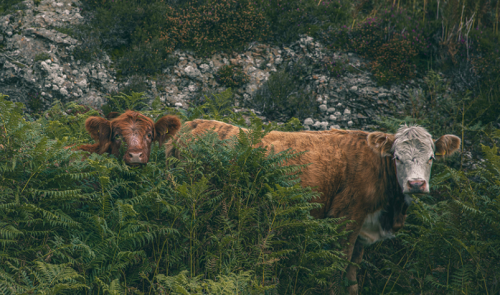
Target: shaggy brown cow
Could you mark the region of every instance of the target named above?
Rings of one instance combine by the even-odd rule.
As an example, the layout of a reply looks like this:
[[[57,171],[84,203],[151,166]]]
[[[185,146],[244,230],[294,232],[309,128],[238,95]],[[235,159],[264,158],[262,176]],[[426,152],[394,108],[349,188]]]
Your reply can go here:
[[[120,147],[124,151],[123,158],[126,163],[130,165],[135,165],[146,164],[149,160],[152,142],[157,141],[161,146],[168,139],[177,133],[180,128],[181,123],[178,117],[170,115],[164,116],[154,123],[153,120],[135,111],[128,110],[121,115],[115,112],[111,113],[107,116],[110,120],[101,117],[93,116],[86,119],[85,128],[96,142],[95,144],[80,145],[77,149],[99,154],[108,153],[120,158]]]
[[[344,251],[347,259],[358,264],[362,261],[363,246],[390,237],[404,225],[406,211],[411,201],[409,194],[429,193],[429,179],[433,158],[443,158],[456,152],[460,145],[460,139],[453,135],[445,135],[434,141],[431,136],[423,127],[414,126],[400,128],[396,134],[388,134],[380,132],[372,132],[335,130],[323,131],[284,132],[272,131],[264,137],[259,145],[271,148],[276,152],[292,149],[298,152],[308,151],[302,155],[290,161],[289,164],[311,164],[302,169],[301,185],[314,187],[321,193],[321,197],[311,201],[323,204],[322,208],[311,212],[315,218],[340,217],[356,221],[347,225],[347,230],[351,231],[347,239],[347,244]],[[222,122],[206,120],[195,120],[186,123],[193,135],[199,135],[211,129],[218,133],[220,139],[227,139],[239,133],[239,128]],[[356,282],[356,266],[350,265],[347,269],[347,280]],[[172,144],[166,144],[167,157],[174,152]],[[357,285],[349,286],[349,294],[357,294]]]

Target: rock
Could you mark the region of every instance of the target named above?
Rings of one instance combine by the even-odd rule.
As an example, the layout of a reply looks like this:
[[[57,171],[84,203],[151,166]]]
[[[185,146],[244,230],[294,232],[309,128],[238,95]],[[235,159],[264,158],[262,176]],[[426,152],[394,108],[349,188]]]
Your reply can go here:
[[[201,73],[205,73],[209,71],[210,70],[210,66],[206,64],[202,64],[199,66],[201,70]]]
[[[329,123],[327,121],[323,121],[325,122],[322,122],[318,125],[320,125],[320,130],[327,130],[328,128]]]
[[[313,125],[314,123],[313,119],[312,118],[309,118],[305,119],[303,124],[306,125]]]
[[[201,74],[201,72],[196,68],[190,65],[185,68],[184,69],[185,74],[189,77],[193,79],[198,78]]]
[[[287,65],[293,69],[298,62],[306,61],[305,73],[300,82],[319,106],[313,115],[321,117],[323,121],[314,121],[311,117],[304,120],[305,129],[326,130],[329,123],[340,122],[345,127],[361,129],[370,125],[380,115],[389,116],[397,114],[402,111],[411,91],[418,88],[418,81],[408,89],[405,85],[392,85],[390,90],[377,86],[368,73],[356,72],[330,78],[330,74],[315,65],[322,64],[325,53],[340,59],[347,55],[329,51],[321,43],[309,36],[300,34],[298,40],[284,46],[275,46],[253,42],[245,51],[228,54],[217,52],[211,56],[203,58],[189,51],[176,50],[170,54],[179,61],[175,64],[164,69],[157,76],[156,81],[150,81],[145,84],[145,95],[152,101],[157,95],[161,101],[186,109],[189,101],[206,91],[220,92],[226,88],[216,80],[217,72],[222,66],[232,64],[239,65],[249,77],[249,82],[232,90],[238,103],[244,105],[252,101],[252,95],[264,86],[273,72],[280,71]],[[0,41],[4,47],[0,58],[0,93],[9,95],[9,99],[27,104],[30,93],[42,92],[43,104],[42,108],[46,109],[57,99],[65,102],[76,100],[81,103],[99,107],[107,101],[107,94],[131,86],[134,78],[127,77],[118,81],[110,59],[105,53],[101,59],[96,59],[89,61],[75,60],[71,52],[84,44],[68,35],[58,32],[52,28],[84,24],[86,20],[68,0],[57,2],[48,2],[44,0],[36,8],[29,0],[25,12],[0,17],[0,27],[4,34],[0,34]],[[354,53],[348,53],[350,63],[357,67],[365,61]],[[41,57],[40,53],[45,53],[47,57],[36,62]],[[399,108],[396,110],[390,109],[396,102]],[[333,125],[335,129],[340,125]]]

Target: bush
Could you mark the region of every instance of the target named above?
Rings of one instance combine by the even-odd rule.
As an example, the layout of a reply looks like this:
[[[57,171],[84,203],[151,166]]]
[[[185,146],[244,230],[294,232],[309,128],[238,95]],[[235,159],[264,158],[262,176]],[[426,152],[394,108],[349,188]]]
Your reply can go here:
[[[373,74],[381,84],[410,79],[416,76],[418,60],[426,55],[430,45],[428,38],[424,36],[423,28],[419,28],[418,22],[412,21],[412,18],[405,9],[396,9],[393,5],[390,9],[386,9],[377,17],[369,18],[361,23],[357,24],[352,30],[345,26],[339,30],[333,30],[332,43],[329,48],[336,50],[341,49],[355,52],[364,57],[372,60],[371,66]]]
[[[331,77],[338,78],[342,75],[343,75],[350,70],[351,66],[350,67],[348,59],[347,57],[341,58],[335,58],[331,56],[326,56],[321,62],[322,67],[329,73]]]
[[[11,13],[17,10],[23,10],[27,7],[22,2],[21,0],[5,0],[1,2],[0,3],[0,15],[4,15],[10,13]]]
[[[83,125],[71,138],[62,136],[55,140],[47,137],[48,123],[58,121],[65,126],[67,117],[60,106],[49,111],[50,122],[44,119],[28,122],[22,118],[22,104],[7,101],[0,97],[0,189],[0,238],[2,245],[0,260],[0,289],[5,294],[65,292],[75,294],[133,292],[163,294],[186,290],[211,294],[226,294],[238,291],[245,294],[276,294],[314,292],[321,295],[335,272],[341,270],[346,264],[339,257],[339,240],[346,233],[339,230],[344,223],[334,219],[315,220],[308,212],[319,205],[307,201],[318,194],[299,185],[296,173],[300,167],[282,166],[283,162],[295,156],[289,152],[268,155],[264,148],[251,148],[272,126],[263,129],[262,122],[255,122],[254,131],[237,139],[221,142],[215,133],[209,133],[182,150],[183,161],[168,159],[171,165],[167,169],[164,149],[154,145],[148,165],[142,168],[128,167],[112,156],[94,154],[82,161],[83,153],[63,148],[84,139]]]
[[[129,95],[122,93],[108,97],[108,102],[101,107],[105,115],[109,114],[111,112],[115,112],[122,113],[128,110],[140,111],[144,109],[148,108],[148,104],[145,102],[147,98],[146,98],[143,93],[130,92],[132,93]]]
[[[268,0],[258,0],[259,7],[265,16],[268,23],[270,32],[268,41],[280,45],[294,42],[298,39],[300,34],[306,34],[310,36],[317,37],[321,30],[325,30],[330,26],[336,26],[350,21],[350,1],[336,1],[326,0],[318,1],[314,0],[292,1]]]
[[[221,83],[227,87],[233,88],[237,88],[242,86],[249,81],[249,76],[239,67],[233,65],[225,66],[221,67],[218,71],[216,75],[217,82]]]
[[[263,84],[261,88],[256,91],[253,98],[249,103],[263,114],[267,118],[271,120],[278,120],[282,122],[286,121],[294,117],[298,118],[302,120],[308,117],[314,117],[317,113],[317,104],[311,90],[303,84],[304,82],[299,79],[303,78],[306,70],[299,65],[297,65],[296,71],[290,73],[290,70],[282,70],[272,73],[267,81]]]
[[[160,39],[171,42],[179,43],[185,48],[191,49],[203,56],[207,56],[213,54],[217,51],[222,51],[229,52],[242,50],[247,43],[253,41],[261,41],[268,31],[264,16],[250,0],[218,0],[213,3],[202,5],[198,7],[191,5],[182,10],[178,9],[170,8],[171,13],[167,17],[169,27],[162,31]]]

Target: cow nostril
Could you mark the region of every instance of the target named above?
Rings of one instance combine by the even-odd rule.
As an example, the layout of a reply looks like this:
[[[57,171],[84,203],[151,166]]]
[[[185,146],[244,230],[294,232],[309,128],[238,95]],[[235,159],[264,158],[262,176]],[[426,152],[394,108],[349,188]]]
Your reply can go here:
[[[128,153],[128,157],[132,158],[134,156],[130,153]]]
[[[143,155],[143,153],[141,153],[140,152],[139,157],[142,157]]]
[[[423,180],[415,180],[413,181],[408,181],[408,184],[410,188],[415,189],[420,189],[425,185],[425,181]]]

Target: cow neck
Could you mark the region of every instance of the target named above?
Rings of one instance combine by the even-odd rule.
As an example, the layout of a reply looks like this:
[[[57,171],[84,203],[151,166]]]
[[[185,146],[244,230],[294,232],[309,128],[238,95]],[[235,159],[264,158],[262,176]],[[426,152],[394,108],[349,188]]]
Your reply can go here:
[[[383,162],[383,163],[385,175],[383,176],[385,180],[384,186],[386,201],[392,202],[394,199],[398,197],[398,194],[402,192],[399,183],[397,176],[396,163],[391,160],[387,159]],[[394,168],[389,167],[394,164]]]
[[[389,231],[393,228],[395,213],[397,209],[396,205],[398,198],[404,197],[400,188],[398,179],[397,178],[397,172],[395,164],[391,159],[383,159],[382,163],[383,167],[383,190],[383,195],[384,199],[381,205],[382,213],[379,220],[383,229]],[[394,168],[389,167],[394,164]]]

